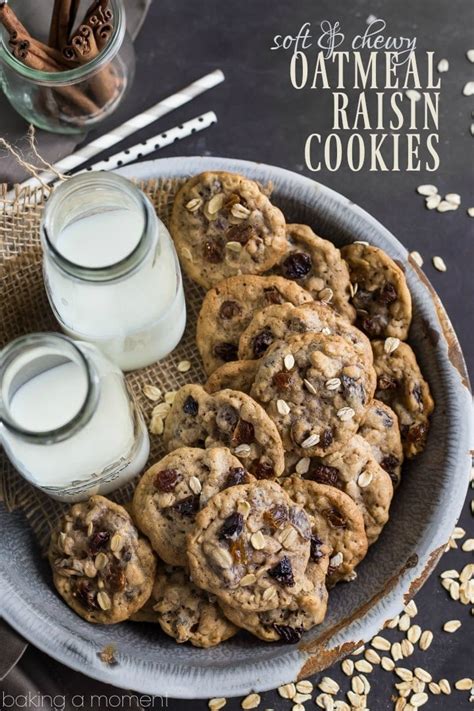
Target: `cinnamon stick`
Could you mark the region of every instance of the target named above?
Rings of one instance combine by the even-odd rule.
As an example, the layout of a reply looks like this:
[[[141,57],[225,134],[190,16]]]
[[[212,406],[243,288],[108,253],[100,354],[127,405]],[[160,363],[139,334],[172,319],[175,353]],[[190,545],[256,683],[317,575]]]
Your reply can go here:
[[[63,68],[67,68],[63,58],[62,53],[57,50],[30,36],[29,34],[23,35],[15,31],[10,35],[9,44],[11,48],[21,45],[26,49],[31,48],[35,54],[39,54],[43,56],[48,57],[56,62],[60,65],[63,65]]]
[[[53,10],[51,22],[50,33],[48,42],[50,46],[60,50],[68,41],[74,25],[79,5],[80,0],[55,0]]]
[[[100,51],[105,48],[109,41],[113,31],[113,25],[110,23],[101,24],[95,32],[95,35],[98,47]]]
[[[97,57],[100,53],[93,33],[90,27],[86,25],[81,25],[76,34],[71,41],[72,46],[79,64],[86,64]],[[104,106],[113,98],[116,93],[116,82],[108,67],[106,67],[95,74],[90,80],[90,86],[100,106]]]
[[[5,28],[11,36],[12,34],[17,33],[21,35],[28,35],[29,33],[10,7],[5,0],[2,2],[0,2],[0,22]]]
[[[52,89],[73,103],[85,114],[92,115],[98,113],[99,108],[95,102],[90,99],[81,91],[73,86],[53,86]],[[29,51],[21,59],[27,66],[38,71],[49,72],[54,72],[61,71],[61,67],[52,60],[41,58]]]

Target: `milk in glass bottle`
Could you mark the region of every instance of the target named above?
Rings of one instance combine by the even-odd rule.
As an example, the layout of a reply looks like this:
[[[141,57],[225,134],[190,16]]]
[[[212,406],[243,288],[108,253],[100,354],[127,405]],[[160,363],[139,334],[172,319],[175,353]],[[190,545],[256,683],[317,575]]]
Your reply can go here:
[[[123,177],[110,173],[86,173],[67,180],[56,188],[46,204],[41,227],[41,237],[44,254],[44,276],[50,304],[63,330],[71,337],[93,343],[122,369],[126,371],[144,367],[161,359],[175,348],[184,333],[186,317],[185,301],[179,264],[172,240],[166,227],[157,217],[152,205],[144,193]]]
[[[144,469],[149,453],[149,438],[142,415],[127,387],[122,371],[91,344],[73,341],[62,335],[51,333],[38,333],[19,338],[0,351],[0,441],[15,468],[31,483],[52,497],[64,501],[76,501],[98,493],[105,494],[127,483]]]

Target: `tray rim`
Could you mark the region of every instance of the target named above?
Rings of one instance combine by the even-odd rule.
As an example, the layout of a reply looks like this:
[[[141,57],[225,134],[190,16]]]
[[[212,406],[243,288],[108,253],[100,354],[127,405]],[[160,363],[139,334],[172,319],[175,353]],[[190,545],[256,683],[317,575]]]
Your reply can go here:
[[[60,662],[97,680],[144,694],[153,694],[185,699],[205,699],[214,696],[241,696],[252,690],[265,691],[297,678],[302,678],[328,666],[374,635],[421,587],[438,561],[461,510],[468,484],[471,462],[469,450],[472,416],[469,380],[458,340],[439,298],[425,275],[410,262],[429,294],[440,324],[440,330],[448,344],[450,357],[447,369],[460,374],[458,398],[466,422],[458,437],[459,453],[456,466],[459,487],[451,495],[443,526],[420,545],[417,562],[401,571],[392,588],[375,595],[349,624],[331,635],[331,647],[313,649],[303,641],[269,660],[258,661],[254,659],[245,668],[249,672],[241,674],[238,666],[229,672],[218,666],[189,666],[183,676],[183,664],[171,668],[156,664],[152,669],[140,669],[136,659],[118,655],[121,663],[116,667],[110,667],[98,662],[96,645],[80,637],[72,645],[69,636],[57,647],[52,645],[48,627],[55,628],[52,619],[47,624],[35,613],[25,629],[24,609],[17,592],[3,579],[0,584],[1,614],[7,622],[34,645]],[[118,170],[125,177],[139,179],[184,177],[210,169],[237,171],[259,180],[259,173],[273,173],[274,178],[301,187],[302,192],[310,187],[332,199],[343,211],[348,211],[373,227],[397,251],[407,256],[407,250],[381,223],[360,207],[337,192],[310,178],[276,166],[250,161],[216,157],[184,156],[135,163]],[[323,665],[319,669],[316,658],[321,653],[324,657]],[[465,489],[462,485],[462,473],[465,467]]]

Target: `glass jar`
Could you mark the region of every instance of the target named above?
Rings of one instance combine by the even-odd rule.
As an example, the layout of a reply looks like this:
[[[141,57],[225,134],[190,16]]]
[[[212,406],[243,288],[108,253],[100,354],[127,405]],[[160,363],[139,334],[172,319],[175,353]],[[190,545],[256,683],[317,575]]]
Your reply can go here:
[[[94,59],[87,63],[64,71],[41,71],[27,66],[13,55],[8,46],[8,36],[0,32],[0,75],[2,87],[11,104],[28,122],[46,130],[66,134],[81,133],[103,120],[117,108],[133,80],[135,68],[135,55],[132,41],[126,29],[126,20],[122,0],[110,0],[110,7],[113,13],[113,32],[107,44]],[[12,2],[12,8],[16,10],[16,6]]]
[[[144,367],[164,357],[176,347],[184,331],[186,319],[186,309],[180,267],[169,232],[157,217],[152,205],[144,193],[127,180],[115,174],[98,172],[78,175],[59,185],[46,203],[41,226],[41,237],[44,254],[44,274],[47,293],[55,315],[64,331],[73,338],[92,342],[125,371]]]
[[[19,338],[8,345],[0,353],[0,439],[13,465],[32,484],[54,498],[63,501],[77,501],[98,493],[105,494],[125,484],[143,470],[149,454],[149,439],[143,418],[127,386],[122,372],[93,346],[85,343],[76,343],[64,336],[51,333],[38,333]]]

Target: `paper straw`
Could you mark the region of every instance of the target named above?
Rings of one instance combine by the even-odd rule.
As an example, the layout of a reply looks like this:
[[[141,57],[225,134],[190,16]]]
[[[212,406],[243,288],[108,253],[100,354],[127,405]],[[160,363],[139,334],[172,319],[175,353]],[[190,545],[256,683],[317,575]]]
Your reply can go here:
[[[196,97],[224,81],[225,77],[221,70],[215,70],[194,82],[180,91],[164,99],[142,113],[130,119],[108,133],[96,139],[69,156],[62,159],[53,166],[54,170],[60,173],[68,173],[89,160],[94,156],[106,149],[118,143],[139,130],[147,126],[173,110],[187,103]],[[46,171],[39,175],[44,184],[49,184],[57,179],[57,173]],[[41,183],[37,178],[33,177],[22,183],[19,188],[30,188],[41,187]],[[12,190],[9,195],[15,196],[16,192]]]
[[[75,172],[74,175],[91,171],[112,170],[128,163],[130,163],[141,157],[149,154],[173,143],[205,129],[217,122],[217,116],[213,111],[209,111],[182,124],[165,131],[155,136],[124,151],[119,152],[104,160],[100,161],[85,169]]]

